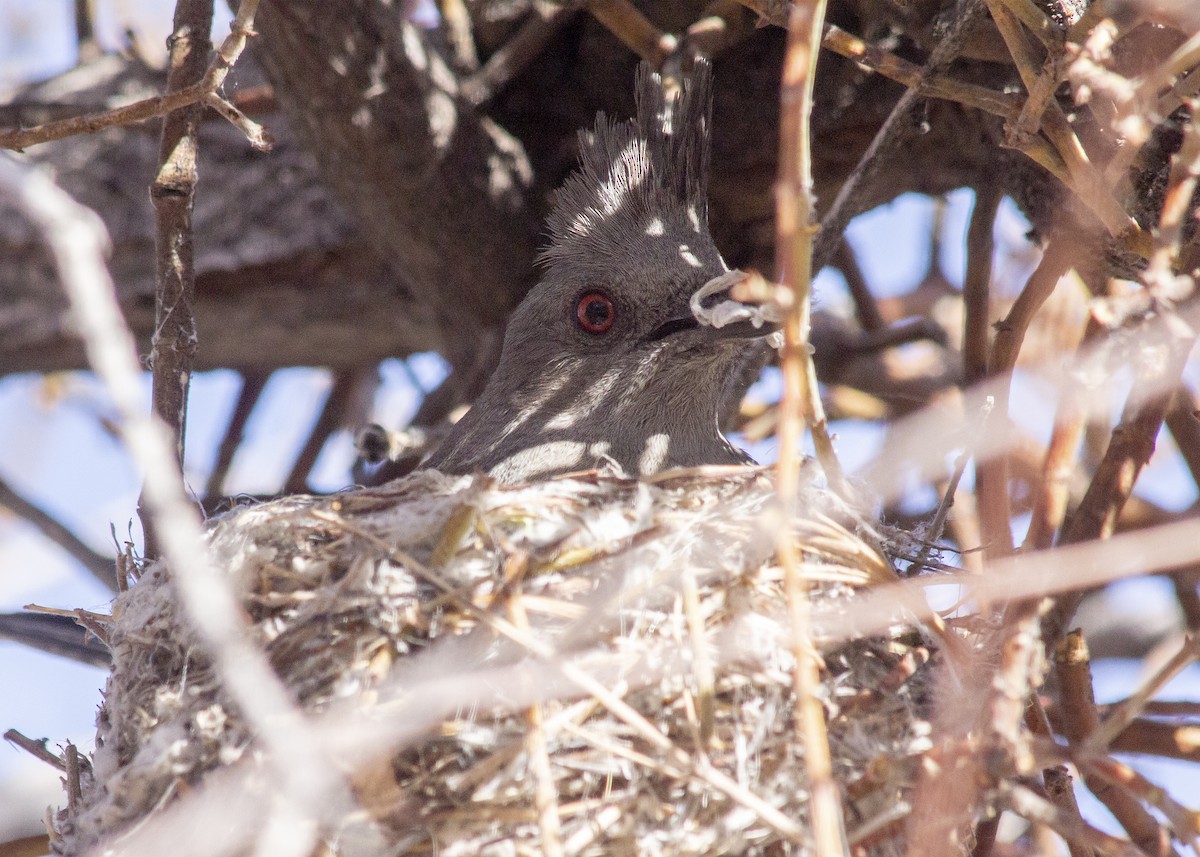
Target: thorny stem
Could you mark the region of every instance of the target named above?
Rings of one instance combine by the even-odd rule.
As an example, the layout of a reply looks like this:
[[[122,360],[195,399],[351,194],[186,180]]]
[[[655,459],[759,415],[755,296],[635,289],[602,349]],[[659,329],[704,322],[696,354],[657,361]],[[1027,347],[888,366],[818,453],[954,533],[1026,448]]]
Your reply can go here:
[[[777,242],[777,274],[782,286],[784,344],[781,359],[783,386],[780,415],[777,491],[785,521],[790,521],[799,490],[802,416],[806,404],[817,455],[833,488],[844,496],[849,496],[827,430],[808,343],[811,325],[810,291],[815,223],[811,165],[810,122],[814,81],[826,0],[811,0],[792,4],[781,88],[780,161],[776,198]],[[839,795],[834,783],[823,706],[816,694],[820,684],[819,659],[812,646],[808,596],[790,526],[784,522],[778,529],[777,551],[784,571],[795,665],[793,675],[795,727],[803,742],[810,794],[810,807],[815,855],[829,857],[846,853]]]

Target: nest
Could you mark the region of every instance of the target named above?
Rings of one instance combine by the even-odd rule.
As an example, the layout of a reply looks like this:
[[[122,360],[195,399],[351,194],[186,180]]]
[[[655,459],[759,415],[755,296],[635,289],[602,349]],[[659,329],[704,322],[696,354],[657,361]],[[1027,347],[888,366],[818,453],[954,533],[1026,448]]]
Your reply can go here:
[[[549,836],[567,854],[787,854],[808,852],[805,753],[793,724],[793,685],[783,573],[774,560],[777,528],[789,525],[801,548],[812,601],[852,609],[856,589],[894,576],[874,534],[823,490],[810,485],[789,517],[779,513],[770,478],[760,469],[732,468],[716,472],[679,472],[640,482],[591,474],[510,488],[425,471],[387,485],[323,498],[296,497],[235,509],[211,525],[208,547],[241,596],[255,639],[306,714],[351,708],[383,723],[399,701],[419,699],[433,683],[478,691],[471,704],[428,702],[428,721],[372,762],[348,772],[358,804],[354,823],[372,827],[376,854],[541,854]],[[166,567],[155,563],[114,604],[109,636],[114,666],[98,721],[97,747],[73,801],[56,817],[55,851],[68,856],[119,842],[126,833],[229,767],[261,763],[264,754],[183,614]],[[919,753],[928,748],[926,645],[911,629],[823,648],[820,698],[825,709],[835,777],[845,800],[847,836],[860,853],[891,854],[900,849],[899,828]],[[346,817],[319,820],[326,853],[349,853]],[[588,675],[606,691],[599,696],[567,678]]]

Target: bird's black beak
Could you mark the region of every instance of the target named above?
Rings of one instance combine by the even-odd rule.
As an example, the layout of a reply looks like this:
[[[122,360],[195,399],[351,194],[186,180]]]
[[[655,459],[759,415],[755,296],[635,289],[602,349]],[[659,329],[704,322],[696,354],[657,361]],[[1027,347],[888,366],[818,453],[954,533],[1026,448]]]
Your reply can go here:
[[[741,271],[732,271],[710,280],[691,297],[689,308],[671,317],[654,329],[648,336],[649,341],[656,341],[684,331],[697,331],[705,340],[714,342],[735,339],[752,339],[765,337],[779,330],[779,325],[766,308],[734,301],[728,291],[745,276]]]

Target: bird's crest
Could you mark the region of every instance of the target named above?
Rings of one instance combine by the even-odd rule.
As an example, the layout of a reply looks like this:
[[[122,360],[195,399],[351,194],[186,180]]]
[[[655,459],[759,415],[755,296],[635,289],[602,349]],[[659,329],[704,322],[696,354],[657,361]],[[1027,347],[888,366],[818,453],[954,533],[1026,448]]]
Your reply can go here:
[[[593,132],[580,132],[581,166],[560,188],[549,221],[552,243],[543,256],[550,261],[570,254],[572,245],[603,229],[604,222],[614,217],[631,218],[634,223],[676,212],[687,212],[697,230],[707,226],[707,183],[712,92],[710,64],[699,58],[681,89],[669,93],[660,76],[644,63],[638,67],[635,95],[638,115],[632,120],[616,123],[600,113]]]

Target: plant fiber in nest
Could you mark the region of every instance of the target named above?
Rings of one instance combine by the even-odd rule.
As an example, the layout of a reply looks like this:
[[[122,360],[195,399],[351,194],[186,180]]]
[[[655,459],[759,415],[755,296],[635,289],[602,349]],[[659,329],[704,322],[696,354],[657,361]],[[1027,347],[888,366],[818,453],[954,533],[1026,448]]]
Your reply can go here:
[[[755,468],[672,472],[643,482],[587,474],[513,488],[425,471],[380,487],[320,498],[296,497],[235,509],[210,525],[207,549],[237,589],[256,640],[300,707],[320,724],[344,723],[342,737],[371,733],[373,739],[337,760],[359,806],[316,819],[325,852],[334,854],[536,854],[554,836],[566,854],[807,854],[804,750],[792,723],[792,668],[783,575],[774,558],[776,528],[788,525],[801,546],[813,604],[853,609],[855,589],[893,578],[875,535],[824,490],[810,484],[790,516],[780,514],[769,474]],[[263,828],[272,810],[271,762],[251,733],[187,620],[166,567],[152,564],[114,604],[109,635],[114,665],[98,720],[97,750],[84,767],[80,795],[55,818],[54,848],[61,854],[118,853],[133,830],[180,801],[201,800],[221,772],[244,775],[237,799]],[[891,636],[822,646],[822,687],[835,774],[845,800],[847,834],[859,853],[894,854],[917,754],[927,748],[925,648],[916,632],[898,628]],[[221,832],[242,847],[219,849],[187,838],[176,854],[249,853],[255,830]],[[603,694],[579,682],[585,674]]]

